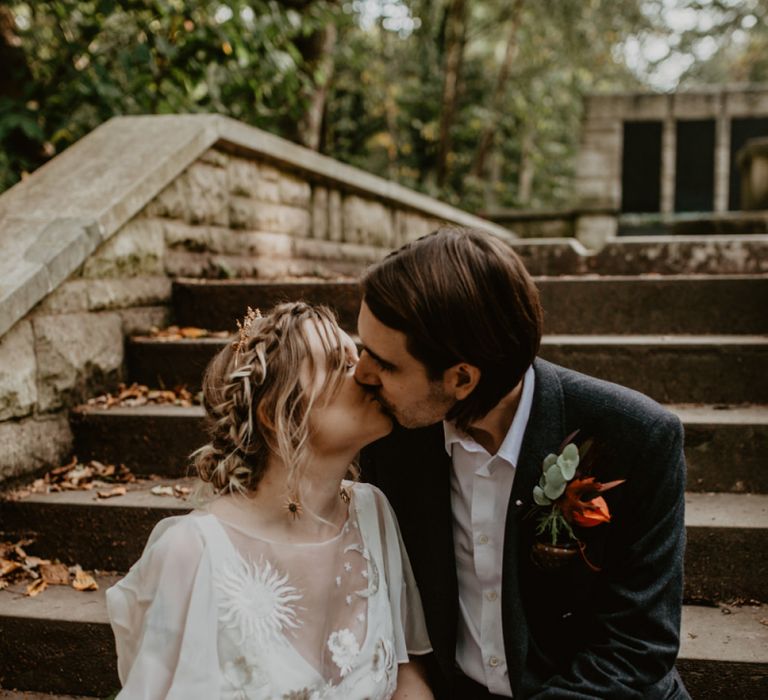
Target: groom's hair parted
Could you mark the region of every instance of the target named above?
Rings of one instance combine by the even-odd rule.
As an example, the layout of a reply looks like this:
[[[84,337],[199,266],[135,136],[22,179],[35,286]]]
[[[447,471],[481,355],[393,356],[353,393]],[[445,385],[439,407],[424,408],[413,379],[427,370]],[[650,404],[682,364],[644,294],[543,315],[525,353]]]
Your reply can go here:
[[[445,370],[461,362],[473,365],[482,371],[480,381],[472,393],[453,407],[446,417],[462,427],[485,415],[518,384],[538,353],[542,334],[543,314],[537,288],[518,255],[505,242],[479,229],[445,226],[398,249],[370,268],[362,278],[363,299],[373,315],[383,324],[405,334],[409,353],[424,365],[431,380],[439,380]]]

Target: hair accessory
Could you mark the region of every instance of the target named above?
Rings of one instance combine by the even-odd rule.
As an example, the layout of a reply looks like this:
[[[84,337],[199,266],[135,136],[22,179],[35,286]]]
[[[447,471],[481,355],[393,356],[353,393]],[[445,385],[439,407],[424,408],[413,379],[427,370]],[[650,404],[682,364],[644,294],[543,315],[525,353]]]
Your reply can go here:
[[[262,317],[261,313],[259,309],[255,310],[248,305],[247,312],[241,324],[239,318],[236,322],[239,333],[239,339],[233,344],[237,352],[241,350],[247,342],[250,334],[250,330],[255,320]]]
[[[285,503],[285,507],[294,520],[298,519],[302,515],[303,511],[301,504],[298,500],[294,500],[293,498],[289,497]]]

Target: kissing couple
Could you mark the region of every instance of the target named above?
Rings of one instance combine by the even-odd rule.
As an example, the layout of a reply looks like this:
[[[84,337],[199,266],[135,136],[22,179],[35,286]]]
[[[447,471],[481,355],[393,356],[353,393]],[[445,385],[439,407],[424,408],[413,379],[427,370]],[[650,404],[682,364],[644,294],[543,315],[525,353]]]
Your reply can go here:
[[[682,426],[676,417],[642,394],[538,359],[544,318],[535,284],[512,248],[482,231],[444,227],[397,250],[363,274],[358,345],[338,326],[332,311],[300,302],[280,304],[264,316],[249,311],[233,341],[211,361],[202,384],[211,440],[193,454],[193,463],[210,496],[191,514],[163,519],[155,528],[140,559],[106,597],[115,636],[123,698],[350,700],[375,699],[673,699],[690,698],[675,668],[680,633],[685,473]]]

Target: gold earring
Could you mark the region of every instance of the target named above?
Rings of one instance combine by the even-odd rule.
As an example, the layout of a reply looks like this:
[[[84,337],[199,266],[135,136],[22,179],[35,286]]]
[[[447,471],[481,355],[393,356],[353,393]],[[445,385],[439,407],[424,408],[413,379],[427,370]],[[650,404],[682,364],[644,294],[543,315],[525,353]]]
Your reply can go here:
[[[288,512],[292,517],[294,521],[301,516],[303,511],[302,507],[298,499],[294,500],[293,498],[289,497],[285,503],[285,507]]]

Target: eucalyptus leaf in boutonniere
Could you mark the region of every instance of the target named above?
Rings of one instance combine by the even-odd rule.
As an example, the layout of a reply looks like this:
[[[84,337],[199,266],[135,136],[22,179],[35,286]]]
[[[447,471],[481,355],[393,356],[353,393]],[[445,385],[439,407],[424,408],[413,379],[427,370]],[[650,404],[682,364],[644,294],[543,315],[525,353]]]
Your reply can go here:
[[[587,559],[584,544],[578,534],[580,528],[589,528],[610,522],[611,516],[607,503],[600,494],[620,485],[625,480],[620,480],[603,483],[579,469],[593,444],[589,439],[579,447],[572,440],[577,435],[577,431],[566,438],[558,454],[550,454],[543,460],[541,478],[533,490],[534,508],[532,512],[537,519],[536,538],[532,551],[533,558],[543,569],[554,570],[566,563],[578,553],[586,564],[594,571],[600,570]]]

